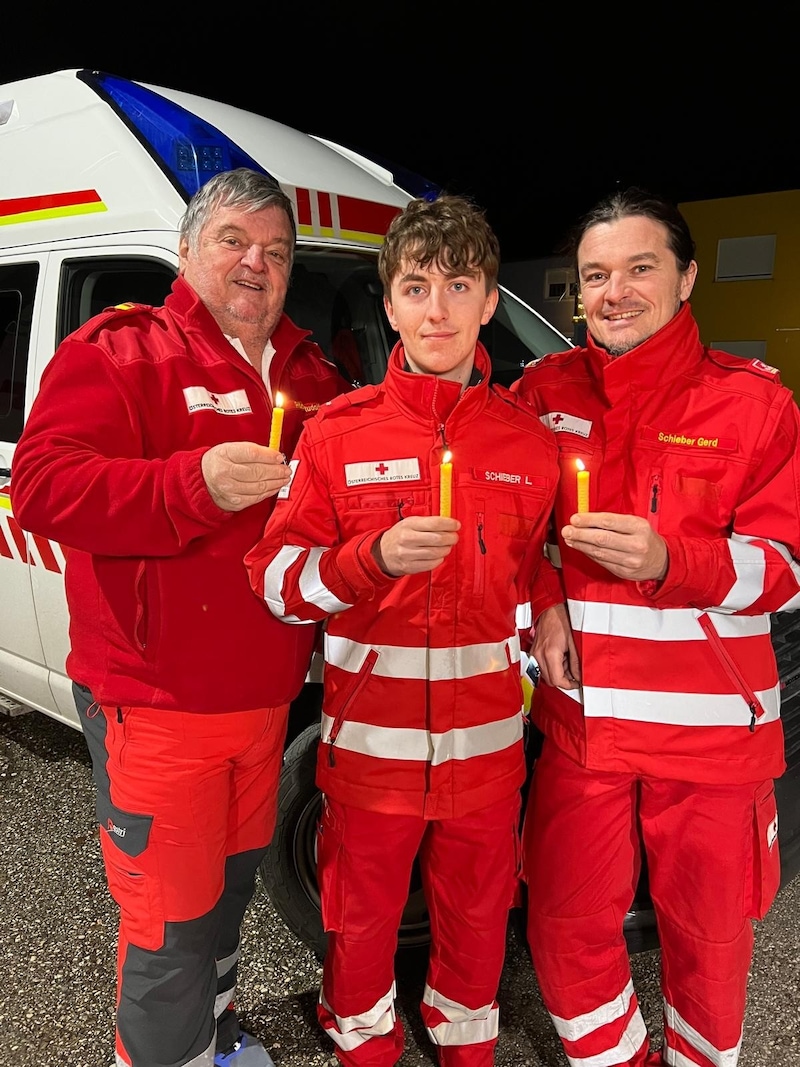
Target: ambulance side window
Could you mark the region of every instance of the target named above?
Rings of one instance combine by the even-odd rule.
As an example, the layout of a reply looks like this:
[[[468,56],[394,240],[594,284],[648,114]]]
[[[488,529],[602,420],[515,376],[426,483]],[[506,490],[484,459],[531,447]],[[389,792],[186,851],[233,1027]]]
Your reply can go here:
[[[108,257],[65,261],[62,268],[58,342],[91,318],[107,308],[124,302],[139,303],[160,306],[168,294],[176,274],[174,267],[160,261],[131,257]]]
[[[25,391],[28,368],[32,315],[39,265],[34,262],[0,266],[0,440],[15,444],[19,439],[23,425]]]

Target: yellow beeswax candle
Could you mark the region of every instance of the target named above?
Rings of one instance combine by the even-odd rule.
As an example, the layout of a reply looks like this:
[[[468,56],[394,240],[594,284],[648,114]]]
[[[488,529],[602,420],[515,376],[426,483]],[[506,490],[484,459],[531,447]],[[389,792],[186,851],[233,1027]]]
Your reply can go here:
[[[277,392],[275,398],[275,403],[273,409],[271,423],[269,442],[269,447],[278,451],[280,447],[282,429],[284,414],[282,393]]]
[[[440,469],[440,516],[445,517],[451,517],[452,487],[452,455],[450,451],[446,451],[443,456],[442,463]]]
[[[584,513],[589,511],[589,492],[590,474],[581,459],[576,460],[577,472],[577,513]]]

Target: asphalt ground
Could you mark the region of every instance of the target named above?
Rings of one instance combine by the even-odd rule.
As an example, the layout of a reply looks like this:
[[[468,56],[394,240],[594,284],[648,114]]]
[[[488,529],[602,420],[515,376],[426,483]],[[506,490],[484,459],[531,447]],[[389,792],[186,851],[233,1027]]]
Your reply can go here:
[[[113,1018],[116,909],[107,892],[93,817],[94,802],[89,761],[81,734],[36,713],[0,720],[0,1067],[109,1067],[113,1059]],[[321,972],[318,959],[284,928],[260,883],[244,924],[238,1007],[245,1026],[263,1040],[278,1067],[331,1067],[335,1064],[330,1043],[316,1024],[315,1007]],[[757,926],[743,1049],[738,1067],[798,1067],[800,1063],[800,880],[784,887],[766,919]],[[562,1067],[566,1062],[541,1001],[523,942],[513,921],[509,926],[508,953],[500,992],[501,1034],[496,1057],[497,1067]],[[407,1044],[400,1067],[433,1067],[436,1061],[416,1010],[422,993],[422,974],[412,972],[398,976],[398,1009],[407,1027]],[[645,1017],[656,1040],[660,1037],[659,951],[633,956],[633,976]]]

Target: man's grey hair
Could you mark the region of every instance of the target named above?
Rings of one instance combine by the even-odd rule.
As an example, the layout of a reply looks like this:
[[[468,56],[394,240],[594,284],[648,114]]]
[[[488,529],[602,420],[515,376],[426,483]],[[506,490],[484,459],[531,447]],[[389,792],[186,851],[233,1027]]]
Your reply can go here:
[[[197,252],[200,234],[214,213],[221,207],[239,208],[249,213],[275,206],[283,210],[289,222],[292,238],[291,258],[293,258],[296,235],[296,226],[292,202],[275,180],[263,173],[247,168],[239,168],[219,173],[207,181],[191,198],[179,225],[180,237],[185,238],[193,252]]]

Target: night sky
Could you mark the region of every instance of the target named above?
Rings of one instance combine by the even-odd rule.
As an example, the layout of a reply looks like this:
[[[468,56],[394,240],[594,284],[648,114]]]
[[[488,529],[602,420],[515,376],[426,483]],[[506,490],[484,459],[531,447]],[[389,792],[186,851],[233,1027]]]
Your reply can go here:
[[[599,198],[619,187],[642,185],[677,202],[800,187],[791,66],[780,40],[769,41],[758,27],[742,27],[741,41],[699,40],[694,26],[610,25],[620,9],[596,9],[607,39],[599,41],[567,14],[543,28],[544,14],[524,17],[501,3],[478,19],[463,5],[389,6],[378,1],[362,6],[342,0],[337,4],[235,9],[229,23],[222,9],[200,16],[201,7],[185,8],[184,20],[162,7],[156,21],[129,23],[130,13],[108,11],[104,29],[90,31],[72,7],[63,25],[22,33],[17,47],[4,49],[0,77],[5,82],[58,69],[84,66],[217,99],[339,142],[366,155],[402,165],[452,192],[470,195],[482,205],[499,236],[505,262],[557,253],[570,225]]]

